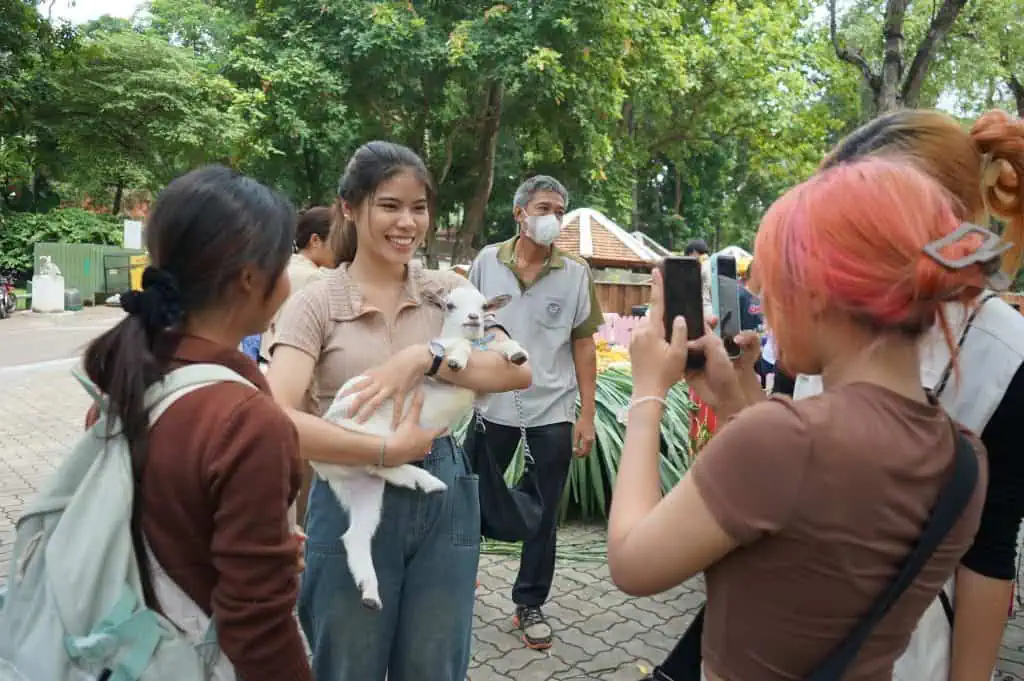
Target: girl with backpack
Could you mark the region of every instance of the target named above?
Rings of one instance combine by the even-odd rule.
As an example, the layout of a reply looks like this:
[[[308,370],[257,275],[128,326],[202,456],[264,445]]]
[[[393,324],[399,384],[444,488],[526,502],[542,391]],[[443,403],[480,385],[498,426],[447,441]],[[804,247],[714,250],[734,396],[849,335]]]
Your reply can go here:
[[[88,376],[108,400],[130,445],[136,488],[130,523],[146,602],[187,631],[197,629],[196,622],[213,620],[220,651],[217,679],[236,677],[245,681],[311,680],[304,641],[293,613],[297,595],[299,541],[287,516],[301,481],[298,438],[289,418],[275,403],[255,362],[237,350],[242,338],[263,332],[290,291],[284,271],[292,252],[296,216],[290,203],[265,185],[224,167],[212,166],[190,172],[172,181],[157,199],[146,223],[145,238],[152,265],[144,272],[142,290],[121,296],[127,317],[88,346],[83,363]],[[212,366],[229,370],[245,381],[213,382],[179,397],[150,429],[150,411],[142,400],[146,391],[178,368]]]

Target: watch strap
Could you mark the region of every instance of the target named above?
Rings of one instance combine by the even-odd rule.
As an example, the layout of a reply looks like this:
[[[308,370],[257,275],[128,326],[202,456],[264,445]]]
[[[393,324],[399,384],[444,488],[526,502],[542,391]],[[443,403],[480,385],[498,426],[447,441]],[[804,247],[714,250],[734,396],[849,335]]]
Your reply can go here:
[[[444,359],[444,355],[435,351],[433,347],[429,347],[432,355],[432,361],[431,365],[424,375],[427,377],[432,377],[437,374]]]

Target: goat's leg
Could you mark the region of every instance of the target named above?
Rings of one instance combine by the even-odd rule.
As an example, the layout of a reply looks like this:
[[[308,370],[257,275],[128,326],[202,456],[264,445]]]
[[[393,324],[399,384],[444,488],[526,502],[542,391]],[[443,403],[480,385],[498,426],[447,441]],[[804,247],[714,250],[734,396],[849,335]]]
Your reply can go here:
[[[414,490],[418,489],[428,493],[444,491],[448,488],[445,483],[425,470],[416,466],[408,465],[404,465],[396,467],[370,469],[369,472],[391,484],[396,486]]]
[[[528,359],[528,353],[516,341],[509,339],[503,339],[492,344],[492,349],[502,355],[509,361],[517,366],[525,363]]]
[[[370,609],[379,611],[382,607],[377,576],[372,558],[372,541],[381,519],[385,481],[378,477],[367,475],[353,475],[337,481],[329,483],[347,510],[349,518],[349,527],[341,538],[346,551],[347,564],[354,581],[360,590],[362,604]]]
[[[472,349],[471,343],[463,339],[459,339],[459,341],[451,343],[447,349],[447,365],[453,370],[461,370],[465,368],[468,363]]]

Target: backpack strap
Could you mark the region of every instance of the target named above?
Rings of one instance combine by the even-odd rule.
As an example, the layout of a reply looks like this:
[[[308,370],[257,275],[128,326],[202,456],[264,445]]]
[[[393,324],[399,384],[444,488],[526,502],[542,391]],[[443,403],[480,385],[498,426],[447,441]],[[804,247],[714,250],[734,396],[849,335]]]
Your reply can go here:
[[[145,394],[144,402],[150,415],[150,427],[180,398],[193,391],[216,383],[229,382],[239,383],[256,389],[255,385],[234,371],[221,365],[205,363],[189,365],[171,371],[159,382],[150,387]]]
[[[94,383],[78,370],[72,370],[71,374],[93,400],[98,411],[101,415],[106,413],[108,404],[107,400],[102,394]]]
[[[952,474],[940,492],[923,532],[896,577],[885,589],[847,637],[812,674],[807,677],[807,681],[838,681],[853,662],[875,627],[886,615],[915,579],[960,518],[974,494],[978,477],[978,464],[973,448],[965,436],[956,429],[955,434],[956,450]]]

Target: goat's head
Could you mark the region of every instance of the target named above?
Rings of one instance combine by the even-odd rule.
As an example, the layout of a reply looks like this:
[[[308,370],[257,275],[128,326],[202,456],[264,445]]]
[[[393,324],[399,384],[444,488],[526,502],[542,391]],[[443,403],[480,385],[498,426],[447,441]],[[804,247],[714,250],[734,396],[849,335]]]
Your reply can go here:
[[[445,311],[445,321],[442,336],[447,338],[459,335],[471,340],[477,340],[483,337],[484,323],[496,311],[512,300],[510,295],[499,295],[488,300],[472,286],[461,286],[452,290],[444,296],[432,291],[424,291],[423,296],[426,301],[439,307]]]

